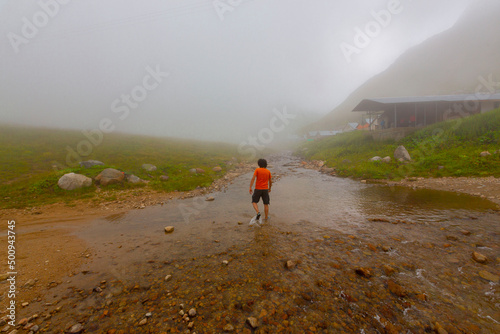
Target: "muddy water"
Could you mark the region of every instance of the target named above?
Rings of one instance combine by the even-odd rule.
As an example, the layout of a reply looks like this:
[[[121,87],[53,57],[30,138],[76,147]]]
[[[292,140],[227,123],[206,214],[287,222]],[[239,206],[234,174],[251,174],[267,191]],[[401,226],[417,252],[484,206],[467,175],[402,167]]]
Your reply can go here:
[[[198,198],[170,201],[162,205],[94,221],[76,234],[91,244],[90,263],[72,273],[64,282],[46,292],[40,301],[32,303],[23,311],[28,316],[38,312],[40,316],[34,321],[49,332],[60,332],[80,322],[86,332],[105,333],[221,333],[225,330],[240,333],[420,333],[444,328],[448,333],[495,333],[500,331],[498,276],[500,272],[499,214],[492,203],[479,198],[438,191],[416,190],[364,184],[351,180],[332,177],[301,168],[300,162],[287,155],[271,157],[271,170],[276,179],[271,195],[271,219],[260,227],[247,225],[253,216],[248,189],[251,173],[240,177],[223,191],[207,195],[216,198],[211,202]],[[484,265],[472,260],[471,252],[479,252],[489,259]],[[190,320],[183,319],[179,312],[195,308],[198,314]],[[245,320],[255,316],[258,326],[255,330]],[[165,226],[175,226],[172,235],[163,232]],[[292,268],[285,268],[285,261],[293,261]]]

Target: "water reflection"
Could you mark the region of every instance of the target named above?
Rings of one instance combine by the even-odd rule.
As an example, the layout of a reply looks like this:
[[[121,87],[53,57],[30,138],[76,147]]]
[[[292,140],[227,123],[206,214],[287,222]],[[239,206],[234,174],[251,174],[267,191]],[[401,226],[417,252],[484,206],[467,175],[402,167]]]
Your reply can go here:
[[[210,194],[216,201],[208,202],[191,199],[170,201],[166,204],[96,221],[77,234],[90,243],[96,255],[86,269],[94,273],[95,277],[76,275],[70,283],[90,291],[101,279],[110,282],[111,290],[121,291],[107,307],[116,317],[97,318],[99,313],[82,309],[97,331],[127,327],[131,333],[140,333],[166,326],[173,332],[186,332],[187,324],[178,316],[179,304],[192,303],[204,318],[195,318],[197,333],[223,332],[224,325],[232,324],[237,332],[249,332],[246,317],[255,315],[264,333],[339,332],[431,332],[437,320],[444,321],[451,331],[475,332],[481,327],[492,333],[498,327],[493,320],[499,292],[491,290],[495,285],[478,276],[477,272],[488,270],[495,274],[495,266],[478,264],[471,260],[471,253],[478,250],[493,259],[499,253],[497,215],[483,213],[496,206],[480,198],[446,192],[362,184],[354,180],[337,178],[300,168],[299,161],[289,157],[272,160],[272,171],[277,180],[271,194],[271,220],[260,228],[247,225],[253,214],[248,190],[251,174],[241,176],[225,191]],[[154,314],[145,327],[138,327],[138,322],[149,309]],[[293,260],[296,266],[292,270],[283,268],[286,260]],[[169,225],[175,226],[174,234],[165,234],[162,229]],[[366,276],[355,274],[359,267],[368,268]],[[102,296],[90,295],[98,301],[103,304]],[[471,224],[471,215],[482,216]],[[173,275],[171,281],[165,282],[165,274]],[[71,295],[67,300],[75,305]]]

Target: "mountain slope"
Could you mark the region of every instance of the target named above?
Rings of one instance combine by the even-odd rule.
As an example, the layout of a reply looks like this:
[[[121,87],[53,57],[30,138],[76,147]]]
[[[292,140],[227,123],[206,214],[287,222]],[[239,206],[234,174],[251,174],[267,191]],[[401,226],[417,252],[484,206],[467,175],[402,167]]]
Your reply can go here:
[[[359,120],[362,114],[350,112],[362,99],[373,97],[408,96],[435,95],[461,93],[474,93],[481,84],[481,77],[487,81],[490,75],[496,83],[500,81],[500,39],[497,34],[500,30],[500,21],[498,17],[500,10],[500,2],[491,0],[476,1],[466,10],[461,18],[452,28],[429,39],[419,45],[408,50],[393,64],[386,70],[370,79],[356,90],[341,104],[319,121],[306,128],[309,129],[328,129],[337,127],[351,120]],[[481,91],[488,92],[483,84]]]

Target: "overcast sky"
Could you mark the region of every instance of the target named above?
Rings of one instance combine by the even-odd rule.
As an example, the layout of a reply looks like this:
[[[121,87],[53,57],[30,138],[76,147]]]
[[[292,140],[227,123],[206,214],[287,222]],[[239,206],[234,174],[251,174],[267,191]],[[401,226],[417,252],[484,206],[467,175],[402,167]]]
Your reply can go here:
[[[249,0],[245,1],[231,0],[57,0],[0,0],[0,123],[17,123],[41,126],[95,129],[102,123],[115,131],[212,140],[241,140],[270,125],[275,109],[282,111],[286,107],[288,114],[313,116],[326,114],[363,82],[386,68],[407,49],[452,26],[472,0]]]

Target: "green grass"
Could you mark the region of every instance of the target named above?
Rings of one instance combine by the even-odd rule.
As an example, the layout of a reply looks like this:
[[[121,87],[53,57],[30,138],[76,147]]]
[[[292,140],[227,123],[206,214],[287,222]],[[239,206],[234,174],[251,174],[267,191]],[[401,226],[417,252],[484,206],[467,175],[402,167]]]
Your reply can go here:
[[[451,120],[435,124],[419,130],[397,142],[393,141],[377,142],[372,139],[370,133],[362,131],[356,131],[304,144],[298,152],[307,158],[326,161],[327,165],[336,168],[338,175],[360,178],[381,179],[399,179],[409,176],[439,177],[446,176],[491,176],[500,177],[500,153],[487,157],[480,157],[481,151],[488,151],[492,153],[500,149],[500,109],[462,119]],[[368,160],[374,156],[384,157],[389,156],[393,159],[393,151],[400,145],[404,145],[410,153],[413,161],[407,165],[392,159],[392,163],[370,162]]]
[[[127,183],[105,187],[111,190],[118,190],[144,187],[160,191],[189,191],[199,186],[206,187],[232,167],[225,163],[237,154],[236,147],[225,144],[118,134],[106,134],[101,144],[93,147],[91,154],[82,158],[86,160],[93,159],[103,161],[106,166],[97,166],[87,169],[67,163],[67,146],[76,149],[79,142],[86,139],[81,132],[76,131],[0,126],[0,191],[3,200],[0,208],[22,208],[58,202],[70,203],[76,199],[92,199],[96,193],[95,184],[88,188],[72,191],[66,191],[59,188],[56,183],[63,174],[71,172],[83,174],[92,178],[98,175],[103,169],[111,167],[150,181],[148,185],[134,185]],[[140,167],[145,163],[156,165],[158,169],[154,172],[147,172]],[[192,168],[202,168],[206,173],[193,175],[188,171]],[[211,171],[214,166],[221,166],[223,171],[218,173]],[[160,181],[160,175],[169,175],[169,181]],[[113,200],[113,194],[107,200]]]

